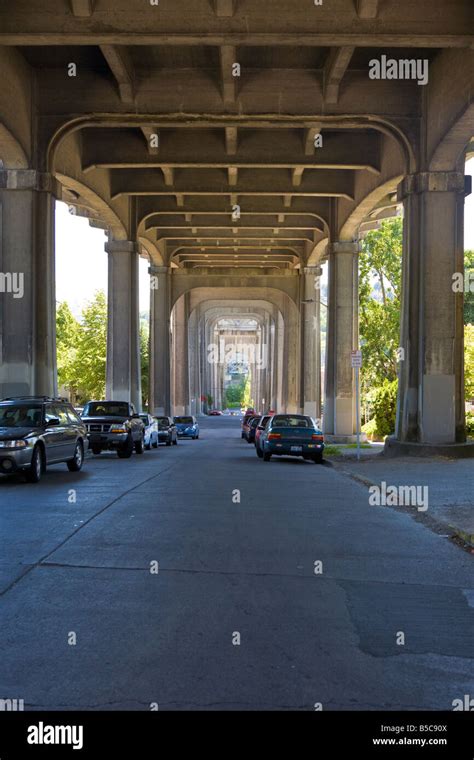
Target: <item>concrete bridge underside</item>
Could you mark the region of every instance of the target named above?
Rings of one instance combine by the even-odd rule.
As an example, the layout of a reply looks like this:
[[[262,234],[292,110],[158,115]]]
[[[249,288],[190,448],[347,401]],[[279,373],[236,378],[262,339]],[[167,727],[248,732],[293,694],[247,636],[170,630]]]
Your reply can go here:
[[[114,0],[36,0],[19,0],[0,9],[0,145],[1,271],[25,273],[25,298],[0,294],[0,395],[56,392],[55,345],[54,232],[55,199],[66,201],[95,226],[108,230],[109,288],[107,395],[141,402],[138,309],[138,256],[150,263],[150,409],[161,411],[201,409],[197,401],[204,391],[203,349],[220,317],[255,315],[261,340],[271,343],[271,360],[259,396],[286,409],[320,415],[322,396],[326,434],[348,440],[354,433],[354,379],[349,356],[358,345],[357,260],[360,234],[403,204],[405,225],[401,339],[406,358],[400,364],[396,446],[443,445],[460,449],[465,439],[463,384],[463,294],[452,293],[452,273],[463,271],[464,162],[473,140],[474,41],[472,0],[439,3],[435,14],[430,0],[337,0],[317,6],[290,0],[271,10],[264,0],[205,0],[155,5]],[[393,60],[425,60],[430,74],[425,87],[410,79],[369,78],[369,62],[384,55]],[[321,392],[319,272],[325,260],[329,269],[325,388]]]

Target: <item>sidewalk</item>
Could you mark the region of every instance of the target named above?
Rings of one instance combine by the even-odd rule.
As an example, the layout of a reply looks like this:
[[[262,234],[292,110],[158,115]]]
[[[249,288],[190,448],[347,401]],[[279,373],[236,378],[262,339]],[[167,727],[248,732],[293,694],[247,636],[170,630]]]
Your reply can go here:
[[[368,486],[385,484],[396,486],[420,486],[428,488],[429,498],[429,506],[425,513],[410,506],[397,506],[393,508],[412,513],[415,518],[420,520],[437,532],[455,536],[470,547],[474,547],[474,463],[472,459],[456,460],[439,457],[427,459],[407,458],[388,459],[382,455],[383,445],[372,445],[369,449],[365,448],[361,449],[361,460],[357,461],[355,449],[338,445],[339,453],[327,457],[337,470]]]

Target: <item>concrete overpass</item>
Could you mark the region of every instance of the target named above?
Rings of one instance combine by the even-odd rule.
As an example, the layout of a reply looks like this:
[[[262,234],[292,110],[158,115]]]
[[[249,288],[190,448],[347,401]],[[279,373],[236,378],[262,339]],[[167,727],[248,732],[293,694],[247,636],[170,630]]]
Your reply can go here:
[[[304,410],[319,417],[323,396],[325,433],[348,440],[354,433],[354,393],[350,351],[358,346],[357,263],[360,229],[404,203],[405,226],[401,343],[406,358],[401,363],[396,439],[399,449],[413,444],[459,446],[464,442],[462,294],[452,293],[452,274],[463,270],[463,202],[468,189],[464,174],[465,155],[474,133],[474,59],[473,12],[471,0],[438,3],[435,14],[429,0],[334,0],[318,5],[296,1],[228,0],[147,3],[124,0],[46,0],[19,0],[0,8],[0,137],[1,271],[25,273],[25,298],[0,295],[0,395],[55,392],[54,200],[64,200],[108,234],[109,278],[107,394],[140,400],[138,321],[138,256],[149,259],[151,283],[150,403],[152,411],[199,410],[197,400],[215,380],[205,362],[205,348],[220,317],[255,315],[261,341],[271,345],[271,359],[259,396],[291,411]],[[320,387],[319,346],[319,292],[314,283],[325,259],[329,265],[327,365],[323,393]],[[397,62],[398,78],[370,78],[371,61],[383,58]],[[418,60],[427,64],[430,78],[424,87],[405,75]]]

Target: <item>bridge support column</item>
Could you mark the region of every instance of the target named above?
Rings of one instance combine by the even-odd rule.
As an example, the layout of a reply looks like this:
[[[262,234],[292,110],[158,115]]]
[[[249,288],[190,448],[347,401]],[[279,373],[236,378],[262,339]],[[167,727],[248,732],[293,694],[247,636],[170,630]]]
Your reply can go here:
[[[355,242],[338,242],[330,245],[329,260],[327,345],[326,354],[326,386],[324,416],[324,431],[328,439],[335,442],[352,442],[355,438],[355,407],[353,370],[351,366],[351,351],[358,347],[358,256],[359,244]]]
[[[189,368],[188,345],[188,319],[187,294],[179,298],[174,308],[173,352],[174,362],[174,382],[173,407],[175,415],[185,415],[190,413],[189,390]]]
[[[136,406],[137,410],[141,410],[141,382],[139,336],[138,268],[138,259],[137,244],[132,241],[110,241],[104,246],[108,256],[108,320],[107,345],[106,398],[115,400],[130,401]]]
[[[301,325],[303,330],[302,343],[301,369],[302,391],[302,402],[301,406],[303,414],[319,419],[321,415],[321,381],[320,340],[320,294],[319,279],[322,273],[321,267],[317,266],[304,268],[304,281]]]
[[[154,278],[153,283],[156,287],[151,289],[150,321],[150,348],[149,403],[150,413],[157,415],[169,415],[171,411],[170,388],[170,271],[168,267],[151,265],[149,269],[150,275]]]
[[[463,320],[463,292],[453,290],[453,275],[464,272],[463,232],[464,214],[465,179],[461,172],[430,172],[407,176],[399,187],[399,199],[404,201],[405,215],[402,290],[401,349],[397,416],[395,437],[387,440],[386,453],[450,453],[462,456],[474,454],[474,446],[465,444]]]
[[[55,280],[54,247],[55,181],[51,175],[31,170],[6,170],[0,170],[0,273],[1,277],[0,300],[0,397],[31,394],[57,395],[55,329]]]

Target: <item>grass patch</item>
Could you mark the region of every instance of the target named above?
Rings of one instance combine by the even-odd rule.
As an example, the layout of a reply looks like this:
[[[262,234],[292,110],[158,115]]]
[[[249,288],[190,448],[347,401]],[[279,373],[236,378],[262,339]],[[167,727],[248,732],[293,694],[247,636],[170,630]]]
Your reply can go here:
[[[338,456],[342,454],[341,448],[335,445],[326,445],[324,449],[324,456]]]
[[[352,443],[344,445],[344,448],[351,449],[355,449],[357,448],[357,444],[355,443]],[[360,448],[369,449],[373,447],[369,444],[365,443],[361,443],[360,446]]]

